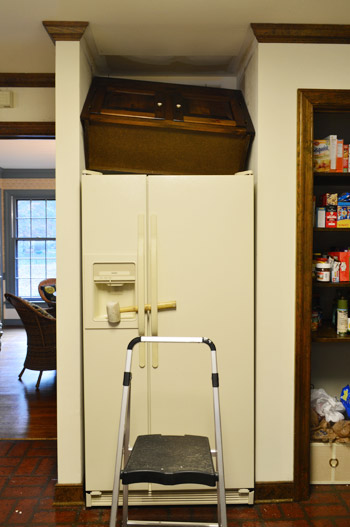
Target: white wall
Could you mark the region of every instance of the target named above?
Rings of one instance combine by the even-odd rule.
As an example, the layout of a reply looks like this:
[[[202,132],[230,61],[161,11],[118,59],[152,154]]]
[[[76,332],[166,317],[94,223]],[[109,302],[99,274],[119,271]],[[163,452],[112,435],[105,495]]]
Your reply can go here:
[[[252,162],[256,177],[256,274],[257,278],[256,295],[256,481],[289,481],[293,479],[294,383],[294,344],[296,219],[297,93],[298,88],[319,89],[350,89],[350,70],[345,66],[350,60],[350,48],[346,45],[258,44],[247,70],[245,86],[249,77],[255,82],[249,86],[249,97],[252,107],[257,99],[257,106],[252,113],[256,132]]]
[[[247,51],[246,63],[242,64],[242,72],[238,76],[238,84],[237,88],[243,92],[244,97],[248,110],[256,132],[258,127],[258,92],[257,88],[258,82],[258,49],[257,42],[253,41],[249,46],[249,51]],[[257,163],[257,154],[258,150],[257,145],[257,140],[255,139],[252,144],[249,161],[249,169],[253,170],[256,181]]]
[[[257,278],[256,299],[256,481],[289,481],[293,479],[294,363],[295,257],[296,193],[296,146],[297,88],[349,89],[350,83],[350,71],[347,67],[350,51],[349,45],[258,44],[245,71],[244,90],[256,131],[251,161],[256,177],[256,274]],[[80,310],[80,236],[78,231],[80,206],[78,190],[83,159],[79,112],[89,83],[89,69],[81,59],[79,43],[57,43],[57,75],[61,78],[57,85],[57,134],[62,138],[56,172],[58,199],[61,203],[60,218],[58,213],[58,231],[64,243],[58,249],[61,310],[59,314],[58,366],[59,392],[58,396],[59,418],[59,483],[78,483],[82,476],[82,428]],[[85,74],[78,78],[83,63]],[[70,310],[62,309],[69,304]]]
[[[46,121],[51,122],[55,121],[55,88],[10,88],[12,87],[6,88],[0,87],[0,91],[4,91],[9,90],[13,92],[14,96],[14,104],[13,108],[0,108],[0,121],[29,121],[27,122]]]
[[[81,264],[80,217],[80,180],[83,159],[80,114],[91,79],[89,72],[89,67],[80,42],[68,42],[58,41],[56,45],[56,189],[57,213],[57,286],[60,292],[57,308],[57,392],[58,484],[73,484],[82,483],[84,470],[83,457],[82,338],[81,319]]]

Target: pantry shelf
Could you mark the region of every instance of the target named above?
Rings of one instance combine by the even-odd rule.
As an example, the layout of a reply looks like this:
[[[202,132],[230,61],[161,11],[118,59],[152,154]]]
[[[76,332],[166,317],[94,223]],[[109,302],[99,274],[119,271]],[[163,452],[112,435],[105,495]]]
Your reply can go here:
[[[337,228],[327,228],[315,227],[314,230],[316,232],[326,231],[334,233],[343,232],[349,232],[350,230],[350,228],[345,227]]]
[[[345,342],[350,343],[350,335],[343,337],[338,336],[335,329],[330,322],[325,321],[320,328],[316,331],[312,333],[312,341],[317,342]]]
[[[331,184],[339,185],[345,185],[349,184],[350,180],[350,173],[345,173],[325,172],[314,172],[314,185],[333,185]]]
[[[334,177],[339,177],[343,178],[346,177],[350,177],[350,172],[314,172],[314,176],[327,177],[329,176]]]
[[[345,281],[337,282],[322,282],[314,281],[313,283],[313,287],[328,288],[349,288],[350,286],[350,282]]]

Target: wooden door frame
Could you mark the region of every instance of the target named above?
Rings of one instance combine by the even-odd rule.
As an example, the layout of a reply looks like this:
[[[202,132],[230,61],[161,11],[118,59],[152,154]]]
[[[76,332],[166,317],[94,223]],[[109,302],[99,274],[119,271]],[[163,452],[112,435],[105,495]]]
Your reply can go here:
[[[55,122],[18,122],[13,121],[9,122],[0,122],[0,139],[55,139]]]
[[[310,428],[311,338],[312,279],[311,275],[313,243],[313,169],[312,165],[314,112],[319,110],[336,111],[350,111],[350,90],[315,90],[299,89],[298,94],[297,137],[297,227],[296,250],[296,292],[295,303],[296,307],[295,318],[295,394],[294,441],[294,500],[298,501],[307,499],[309,495],[310,473]]]

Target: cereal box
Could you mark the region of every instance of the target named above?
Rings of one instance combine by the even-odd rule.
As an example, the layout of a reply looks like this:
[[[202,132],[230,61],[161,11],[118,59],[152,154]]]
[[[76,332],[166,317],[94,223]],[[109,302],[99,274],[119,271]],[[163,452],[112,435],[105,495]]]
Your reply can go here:
[[[322,140],[313,140],[313,170],[317,172],[330,172],[330,153],[329,142],[326,138]]]
[[[326,210],[325,227],[328,228],[336,228],[337,226],[337,206],[335,205],[328,205],[326,206]]]
[[[344,143],[343,139],[337,139],[336,148],[336,154],[335,167],[333,170],[332,165],[332,152],[331,155],[331,172],[343,172],[343,143]]]
[[[323,138],[329,142],[330,160],[330,171],[336,171],[337,169],[337,165],[338,145],[338,140],[337,135],[333,134]]]
[[[350,204],[346,205],[338,205],[337,210],[337,227],[340,228],[349,228],[350,226]]]

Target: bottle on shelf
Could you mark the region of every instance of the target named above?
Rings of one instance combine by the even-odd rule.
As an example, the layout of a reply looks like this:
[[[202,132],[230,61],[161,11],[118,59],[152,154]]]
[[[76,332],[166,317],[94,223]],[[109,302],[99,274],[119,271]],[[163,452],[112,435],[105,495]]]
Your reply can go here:
[[[338,300],[337,307],[337,335],[341,337],[343,337],[347,335],[348,327],[348,300],[343,297],[342,297]]]

